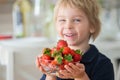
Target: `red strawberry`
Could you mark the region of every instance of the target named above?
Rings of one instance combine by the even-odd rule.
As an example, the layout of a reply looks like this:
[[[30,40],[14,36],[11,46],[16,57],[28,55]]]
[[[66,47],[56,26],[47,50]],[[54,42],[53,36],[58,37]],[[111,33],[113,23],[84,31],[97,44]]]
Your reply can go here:
[[[75,50],[71,49],[70,55],[71,54],[73,57],[76,53]]]
[[[55,52],[60,50],[60,48],[56,47],[55,47],[51,49],[51,54],[53,54]]]
[[[66,54],[70,54],[71,53],[71,49],[68,47],[64,47],[63,50],[62,54],[63,52],[64,56]]]
[[[54,60],[58,62],[57,63],[58,65],[62,64],[63,58],[61,55],[57,55],[59,56],[56,56]]]
[[[59,66],[60,70],[64,70],[65,68],[64,69],[64,64],[63,64]]]
[[[45,55],[49,55],[50,57],[51,53],[50,55],[51,49],[49,48],[44,48],[42,51],[43,54]]]
[[[51,65],[57,65],[58,64],[56,60],[52,60],[51,63]]]
[[[66,61],[68,60],[63,60],[63,65],[67,65],[71,62]]]
[[[51,49],[51,55],[55,53],[54,52],[58,51],[57,50],[57,48],[55,47]]]
[[[48,55],[42,55],[42,60],[51,60],[52,58]]]
[[[60,70],[64,70],[65,69],[64,66],[69,64],[71,62],[66,61],[68,60],[63,60],[63,63],[59,66]]]
[[[55,57],[54,58],[57,56],[62,55],[61,50],[60,52],[60,48],[54,47],[53,49],[52,47],[51,53],[51,57]]]
[[[72,63],[80,61],[82,58],[82,53],[79,49],[77,50],[72,49],[70,48],[65,40],[59,40],[57,44],[58,45],[52,48],[44,48],[42,52],[43,54],[41,58],[41,63],[45,65],[46,66],[51,65],[49,67],[56,69],[57,68],[58,70],[58,68],[62,70],[65,69],[64,66],[65,65],[67,65],[72,62]]]
[[[62,63],[63,57],[61,56],[56,56],[55,59],[50,63],[53,65],[61,65]]]
[[[74,62],[77,62],[81,60],[82,58],[82,56],[81,55],[76,53],[73,57]]]
[[[67,42],[64,40],[59,40],[57,43],[57,47],[59,48],[66,47],[68,46]]]

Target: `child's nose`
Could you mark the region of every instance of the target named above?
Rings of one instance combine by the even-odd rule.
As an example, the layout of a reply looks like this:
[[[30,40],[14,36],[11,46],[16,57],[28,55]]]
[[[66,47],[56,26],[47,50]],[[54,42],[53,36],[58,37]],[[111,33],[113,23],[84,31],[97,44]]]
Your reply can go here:
[[[68,29],[72,29],[73,27],[73,26],[71,21],[66,21],[65,28]]]

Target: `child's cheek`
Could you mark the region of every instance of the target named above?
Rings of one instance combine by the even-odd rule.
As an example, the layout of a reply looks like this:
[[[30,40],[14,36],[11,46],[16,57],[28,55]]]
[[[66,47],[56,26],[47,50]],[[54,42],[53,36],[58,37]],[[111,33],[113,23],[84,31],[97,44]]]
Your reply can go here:
[[[59,37],[63,38],[64,37],[63,32],[63,26],[59,23],[57,22],[55,26],[56,26],[57,34],[58,32]]]
[[[55,29],[57,30],[57,33],[59,37],[63,38],[63,36],[62,32],[59,28]]]
[[[62,32],[59,32],[59,36],[62,38],[64,38],[64,34],[63,36]]]

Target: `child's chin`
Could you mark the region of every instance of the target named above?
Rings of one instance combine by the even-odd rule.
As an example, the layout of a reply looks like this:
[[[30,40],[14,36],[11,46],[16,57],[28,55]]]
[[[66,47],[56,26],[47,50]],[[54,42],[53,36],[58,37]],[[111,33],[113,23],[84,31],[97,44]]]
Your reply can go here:
[[[75,44],[73,43],[68,43],[69,46],[75,46]]]
[[[67,40],[65,39],[67,42],[69,46],[75,46],[75,42],[72,40]]]

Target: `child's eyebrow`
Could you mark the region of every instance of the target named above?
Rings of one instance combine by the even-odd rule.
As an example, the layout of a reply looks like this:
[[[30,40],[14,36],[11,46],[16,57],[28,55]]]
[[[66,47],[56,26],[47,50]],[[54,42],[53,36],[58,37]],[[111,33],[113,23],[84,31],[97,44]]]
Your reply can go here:
[[[81,15],[74,15],[73,18],[77,17],[82,18],[84,17]],[[65,16],[58,16],[56,17],[63,18],[67,16]]]

